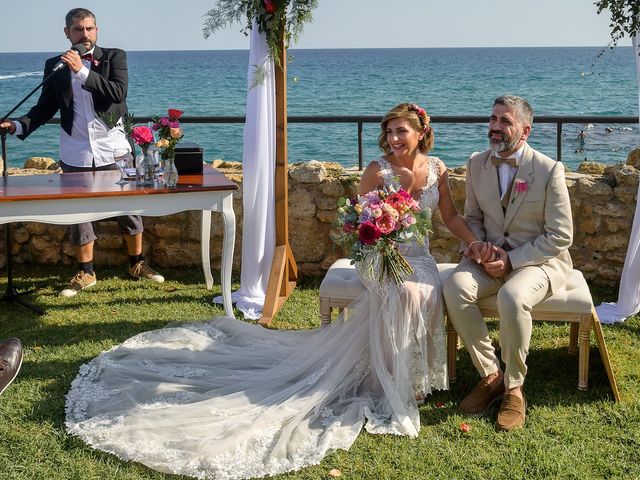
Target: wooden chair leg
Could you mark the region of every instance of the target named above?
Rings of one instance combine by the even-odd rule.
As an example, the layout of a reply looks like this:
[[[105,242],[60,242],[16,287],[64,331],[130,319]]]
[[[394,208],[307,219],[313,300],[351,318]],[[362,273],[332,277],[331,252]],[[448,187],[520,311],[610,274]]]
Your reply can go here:
[[[458,336],[456,330],[447,316],[447,364],[449,380],[450,383],[455,383],[457,376],[456,368],[458,341]]]
[[[331,310],[332,310],[330,298],[324,297],[320,297],[320,321],[321,327],[327,327],[331,322]]]
[[[621,402],[616,380],[611,366],[610,359],[604,337],[601,324],[595,308],[592,306],[592,321],[595,337],[600,353],[609,381],[614,396],[615,402]]]
[[[579,372],[578,389],[583,390],[588,390],[589,355],[590,343],[590,334],[592,326],[592,322],[591,315],[583,315],[580,322],[578,335],[579,347]]]
[[[578,336],[579,324],[574,322],[570,323],[570,335],[568,353],[574,355],[578,353]]]

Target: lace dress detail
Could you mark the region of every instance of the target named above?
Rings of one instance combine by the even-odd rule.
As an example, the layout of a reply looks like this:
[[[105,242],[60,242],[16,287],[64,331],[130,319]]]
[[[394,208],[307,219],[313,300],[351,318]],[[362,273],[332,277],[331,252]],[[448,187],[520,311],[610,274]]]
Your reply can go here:
[[[352,306],[348,320],[340,319],[326,328],[307,331],[276,331],[222,316],[209,322],[168,327],[135,336],[82,366],[66,398],[66,429],[95,448],[161,471],[200,478],[243,479],[279,474],[319,463],[331,450],[349,449],[364,426],[367,432],[417,436],[421,424],[415,396],[447,387],[446,350],[437,267],[426,245],[403,245],[403,253],[415,271],[405,284],[366,282],[367,290]],[[431,159],[428,181],[419,198],[421,207],[437,208],[437,159]]]

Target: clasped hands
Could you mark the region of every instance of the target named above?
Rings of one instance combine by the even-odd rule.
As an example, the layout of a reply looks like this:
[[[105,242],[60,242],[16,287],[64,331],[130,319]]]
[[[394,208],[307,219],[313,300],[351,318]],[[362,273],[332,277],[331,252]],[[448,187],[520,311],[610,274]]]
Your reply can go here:
[[[506,276],[512,269],[507,251],[500,247],[494,245],[490,242],[474,241],[469,246],[463,253],[467,257],[475,261],[490,275],[494,277],[499,278]]]

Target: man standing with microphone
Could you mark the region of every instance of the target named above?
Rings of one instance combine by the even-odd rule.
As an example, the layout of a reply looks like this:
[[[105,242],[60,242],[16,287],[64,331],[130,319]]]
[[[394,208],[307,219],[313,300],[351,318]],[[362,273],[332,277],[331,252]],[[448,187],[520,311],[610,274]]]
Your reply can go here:
[[[61,56],[48,59],[45,64],[44,77],[51,75],[45,82],[38,102],[26,115],[16,120],[4,122],[0,125],[22,140],[53,117],[59,109],[61,118],[60,139],[60,165],[64,173],[73,172],[115,170],[114,151],[118,149],[131,150],[123,130],[123,117],[127,112],[126,99],[128,84],[128,76],[126,52],[122,50],[102,48],[96,45],[98,30],[94,14],[85,8],[74,8],[66,14],[64,32],[73,47]],[[93,249],[96,238],[91,222],[70,226],[70,239],[75,246],[79,269],[59,295],[65,297],[72,297],[85,288],[95,285],[96,277],[93,267]],[[142,254],[142,240],[143,224],[140,216],[124,216],[116,218],[125,241],[129,256],[129,273],[135,278],[161,282],[165,279],[146,264]]]

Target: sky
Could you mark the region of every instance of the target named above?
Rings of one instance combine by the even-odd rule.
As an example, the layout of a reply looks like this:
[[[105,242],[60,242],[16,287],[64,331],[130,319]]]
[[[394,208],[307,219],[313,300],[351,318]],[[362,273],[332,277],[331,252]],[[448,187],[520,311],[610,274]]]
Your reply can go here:
[[[414,48],[524,46],[605,46],[609,40],[609,18],[607,10],[598,16],[593,0],[319,0],[313,22],[306,25],[304,33],[293,48]],[[249,49],[249,41],[240,31],[243,25],[235,24],[207,39],[202,38],[203,15],[216,4],[216,0],[108,0],[55,0],[3,1],[0,25],[3,36],[0,52],[52,52],[65,50],[69,44],[63,32],[65,14],[72,8],[81,6],[92,11],[97,17],[100,45],[121,48],[131,51],[150,50],[206,50]],[[630,45],[630,39],[625,39],[622,45]]]

